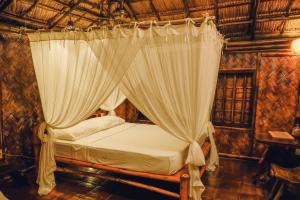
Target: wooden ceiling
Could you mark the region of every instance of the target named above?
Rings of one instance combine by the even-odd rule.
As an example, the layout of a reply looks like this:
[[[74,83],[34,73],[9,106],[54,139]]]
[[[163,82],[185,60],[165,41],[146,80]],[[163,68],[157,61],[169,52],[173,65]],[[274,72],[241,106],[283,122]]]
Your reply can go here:
[[[267,38],[279,38],[296,37],[300,36],[300,0],[123,0],[124,8],[127,13],[129,18],[134,21],[158,20],[156,21],[167,20],[182,19],[188,17],[194,18],[201,17],[206,12],[216,17],[215,21],[221,33],[232,40],[251,40]],[[75,27],[82,28],[87,28],[100,22],[111,16],[111,12],[116,4],[122,0],[0,0],[0,32],[18,32],[20,27],[26,27],[30,29],[64,29],[70,19],[74,22]]]

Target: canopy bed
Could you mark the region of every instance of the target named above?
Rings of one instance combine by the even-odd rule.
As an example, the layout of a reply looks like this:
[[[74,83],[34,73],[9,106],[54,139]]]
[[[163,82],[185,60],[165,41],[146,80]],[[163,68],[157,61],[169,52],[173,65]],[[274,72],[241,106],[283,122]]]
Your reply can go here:
[[[165,132],[164,130],[155,125],[128,123],[124,122],[120,124],[107,129],[102,130],[96,133],[77,140],[70,140],[56,139],[61,137],[57,136],[58,134],[53,133],[56,138],[53,142],[54,144],[55,160],[60,163],[70,164],[71,162],[72,167],[59,166],[56,171],[68,173],[73,172],[119,182],[154,191],[165,195],[182,199],[188,199],[188,191],[189,175],[184,163],[184,159],[187,152],[188,143],[182,141]],[[104,174],[100,175],[96,173],[89,172],[73,167],[73,166],[90,167],[104,171],[127,175],[176,183],[180,184],[180,191],[177,193],[135,180],[126,179]],[[199,143],[202,147],[203,152],[206,158],[209,156],[210,144],[206,137],[203,137]],[[202,176],[205,170],[205,165],[200,170],[200,176]],[[106,117],[100,117],[99,120],[103,119]]]
[[[38,135],[42,143],[39,161],[39,169],[37,181],[40,185],[39,194],[48,194],[55,186],[54,172],[56,168],[55,160],[91,167],[98,169],[180,183],[181,190],[179,194],[142,184],[124,180],[129,184],[159,192],[186,200],[190,195],[194,199],[200,199],[204,188],[199,175],[203,174],[205,167],[212,171],[218,164],[218,156],[213,137],[214,129],[210,121],[210,113],[213,103],[223,39],[216,29],[210,17],[206,16],[200,27],[195,26],[192,19],[187,19],[183,25],[174,25],[170,22],[163,26],[158,26],[152,21],[148,29],[139,28],[140,24],[136,23],[132,29],[117,26],[110,30],[104,28],[87,32],[41,32],[29,34],[33,60],[39,88],[45,121],[38,127]],[[115,125],[100,133],[98,127],[91,128],[85,120],[100,107],[108,110],[114,116],[113,109],[125,98],[119,94],[119,90],[148,118],[157,125],[143,125],[129,124]],[[77,137],[82,131],[77,132],[74,127],[78,126],[85,130],[85,126],[96,132]],[[77,149],[82,153],[71,152],[67,155],[70,145],[73,149]],[[57,137],[62,135],[64,140],[69,140],[73,142],[60,141]],[[207,164],[204,157],[210,152]],[[115,102],[107,107],[107,101]],[[96,125],[103,126],[102,122],[95,122]],[[66,129],[70,131],[70,135],[66,136]],[[209,138],[209,143],[205,143],[205,138]],[[166,141],[157,142],[164,137]],[[122,180],[105,177],[118,181]]]

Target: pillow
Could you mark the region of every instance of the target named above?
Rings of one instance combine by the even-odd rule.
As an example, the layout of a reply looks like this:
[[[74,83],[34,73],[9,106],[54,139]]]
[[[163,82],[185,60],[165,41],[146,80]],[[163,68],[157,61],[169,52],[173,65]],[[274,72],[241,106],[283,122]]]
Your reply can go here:
[[[125,120],[119,117],[115,116],[104,116],[102,117],[93,118],[86,120],[85,120],[71,127],[63,129],[58,129],[48,128],[49,132],[53,133],[56,139],[60,139],[65,140],[74,141],[84,137],[86,137],[102,130],[108,129],[121,124],[125,123]]]

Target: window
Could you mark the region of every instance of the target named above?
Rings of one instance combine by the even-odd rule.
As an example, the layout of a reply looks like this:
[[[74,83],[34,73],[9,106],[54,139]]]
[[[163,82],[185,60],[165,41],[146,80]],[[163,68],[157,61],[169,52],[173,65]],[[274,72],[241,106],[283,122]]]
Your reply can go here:
[[[232,71],[224,71],[219,73],[218,81],[215,96],[215,100],[212,115],[213,121],[215,125],[225,126],[240,127],[251,128],[252,124],[253,105],[254,93],[255,75],[254,71],[240,71],[236,72]]]

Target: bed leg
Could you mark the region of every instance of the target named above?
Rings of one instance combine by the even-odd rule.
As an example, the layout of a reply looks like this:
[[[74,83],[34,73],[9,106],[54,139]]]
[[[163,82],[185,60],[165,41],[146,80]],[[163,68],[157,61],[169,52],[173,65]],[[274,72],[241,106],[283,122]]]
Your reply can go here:
[[[181,174],[180,181],[180,200],[188,200],[189,198],[189,192],[190,176],[187,174],[183,174],[182,176]]]

